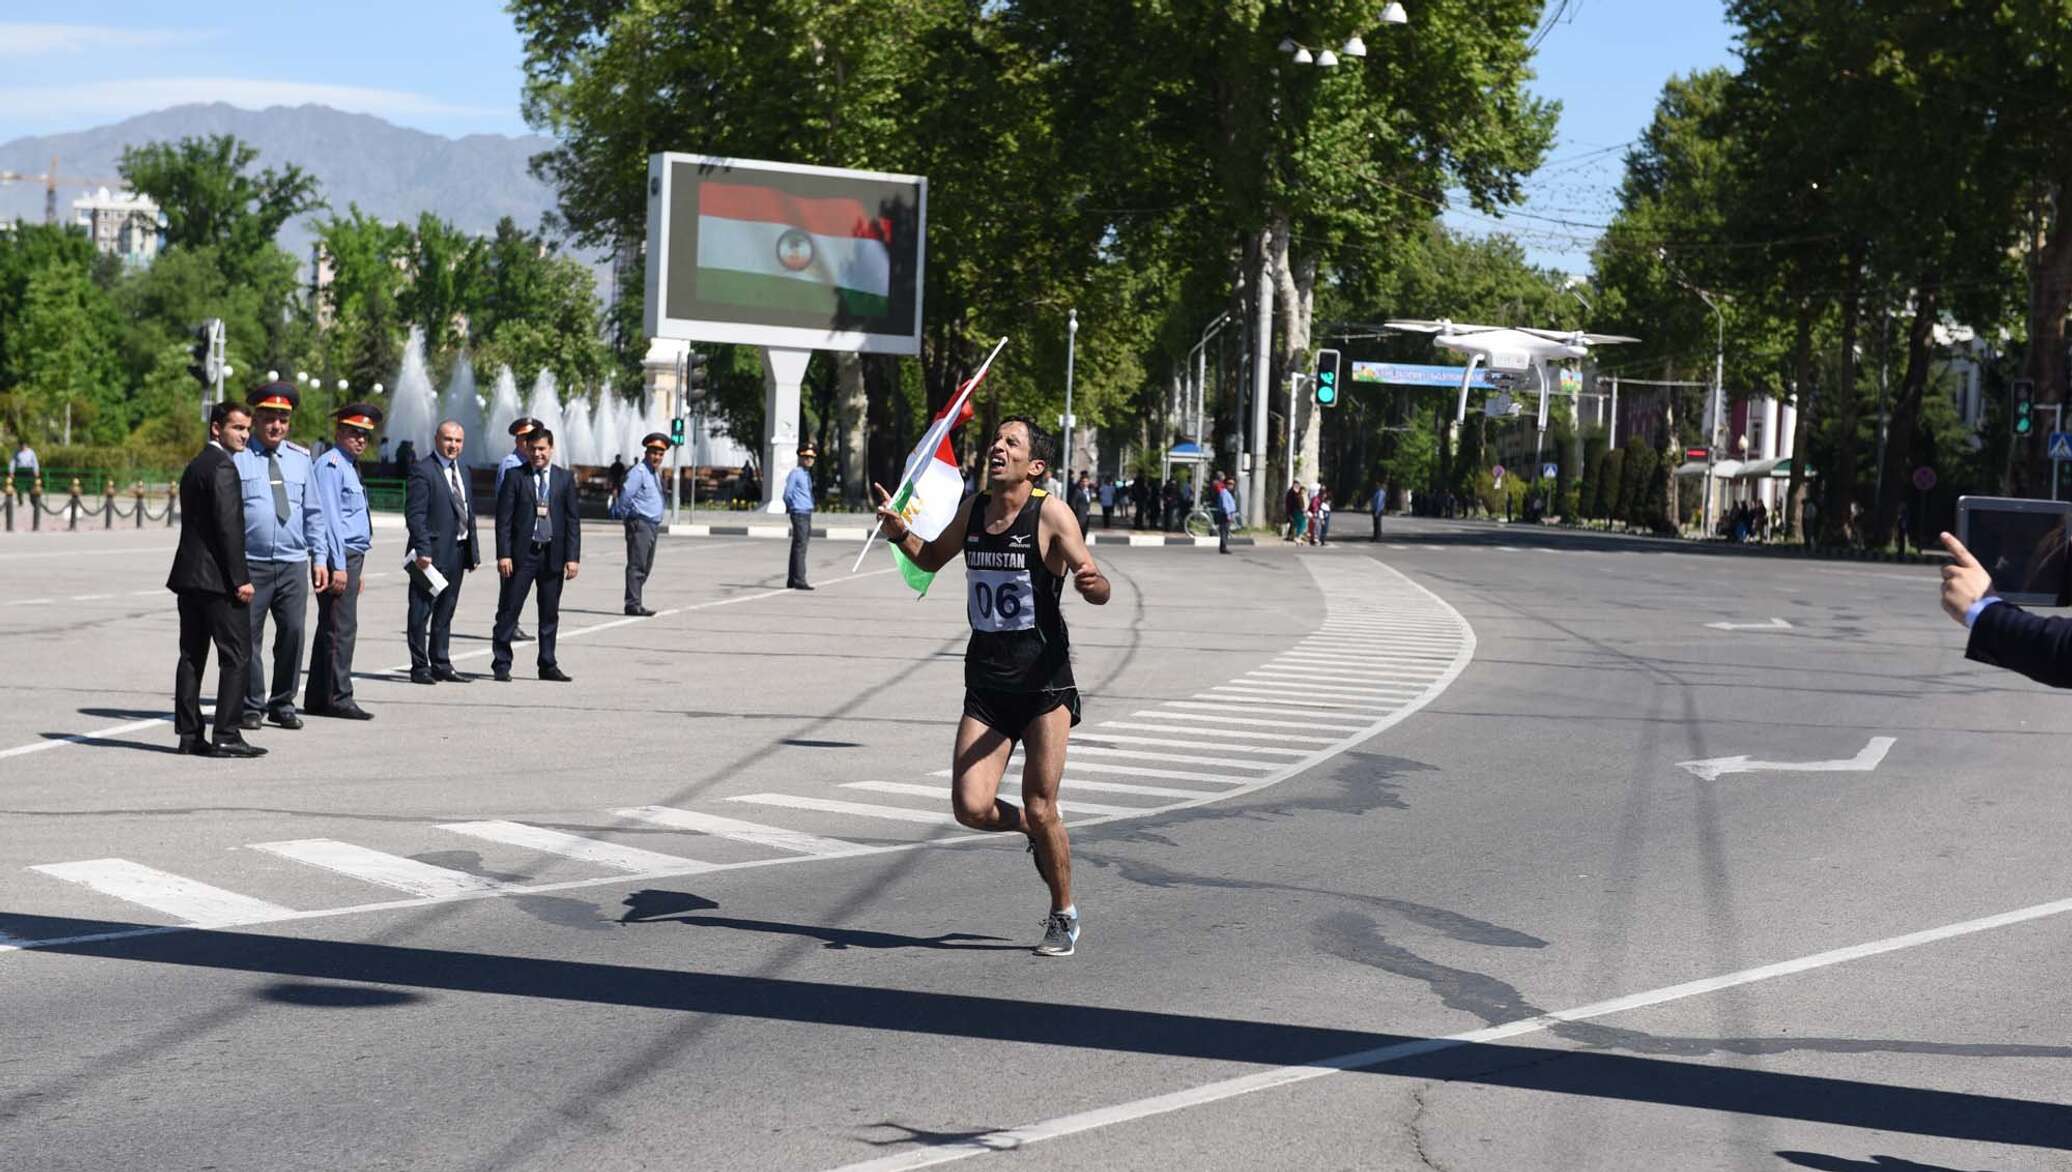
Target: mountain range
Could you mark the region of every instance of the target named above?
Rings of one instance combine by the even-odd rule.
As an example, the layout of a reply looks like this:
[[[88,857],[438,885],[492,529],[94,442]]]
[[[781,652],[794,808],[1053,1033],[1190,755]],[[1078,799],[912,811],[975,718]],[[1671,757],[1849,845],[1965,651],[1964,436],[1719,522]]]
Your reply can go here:
[[[538,229],[543,214],[555,207],[554,191],[528,173],[529,158],[553,145],[546,137],[479,134],[450,138],[394,125],[380,118],[313,104],[250,110],[219,103],[174,106],[93,129],[16,139],[0,145],[0,170],[41,176],[56,156],[60,176],[95,180],[91,183],[65,182],[59,192],[59,220],[72,220],[71,201],[93,186],[117,187],[117,164],[125,147],[185,137],[230,133],[258,150],[257,168],[295,163],[316,178],[329,208],[342,214],[350,203],[379,218],[412,221],[427,210],[470,232],[488,232],[506,214],[526,229]],[[0,220],[43,219],[45,185],[30,178],[0,185]],[[282,228],[281,244],[306,262],[312,235],[307,215]]]

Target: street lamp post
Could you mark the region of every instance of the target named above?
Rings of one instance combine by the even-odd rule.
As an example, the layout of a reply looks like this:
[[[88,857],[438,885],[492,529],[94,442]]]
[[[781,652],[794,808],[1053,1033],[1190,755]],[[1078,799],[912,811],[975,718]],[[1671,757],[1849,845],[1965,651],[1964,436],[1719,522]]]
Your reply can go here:
[[[1707,435],[1707,462],[1704,481],[1701,523],[1705,532],[1711,530],[1715,479],[1713,469],[1722,440],[1724,420],[1724,385],[1723,366],[1724,344],[1724,319],[1719,304],[1711,294],[1689,282],[1677,268],[1668,262],[1666,249],[1657,249],[1657,256],[1677,283],[1700,298],[1716,317],[1717,335],[1711,409]]]
[[[1073,398],[1077,324],[1076,307],[1068,310],[1068,350],[1063,424],[1061,428],[1060,469],[1063,474],[1059,482],[1069,500],[1071,434],[1074,422],[1072,402]]]
[[[1224,310],[1202,332],[1199,342],[1190,352],[1193,363],[1193,393],[1189,407],[1192,418],[1191,434],[1198,450],[1204,450],[1205,409],[1206,345],[1230,322],[1231,314]],[[1193,486],[1196,507],[1200,505],[1201,477],[1196,475]]]

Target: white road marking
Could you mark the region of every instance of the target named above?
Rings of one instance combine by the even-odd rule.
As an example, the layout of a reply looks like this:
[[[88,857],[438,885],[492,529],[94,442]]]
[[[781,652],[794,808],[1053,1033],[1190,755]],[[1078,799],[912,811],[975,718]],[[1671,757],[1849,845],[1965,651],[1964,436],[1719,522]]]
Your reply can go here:
[[[949,796],[948,787],[907,783],[876,781],[843,783],[843,788],[933,798],[945,802]],[[1130,815],[1148,812],[1155,807],[1102,805],[1061,799],[1056,804],[1060,811],[1067,814],[1102,815]]]
[[[1220,686],[1198,695],[1202,697],[1243,701],[1255,701],[1308,708],[1373,711],[1389,707],[1385,704],[1315,699],[1302,695],[1293,695],[1271,690],[1261,684],[1250,688]]]
[[[1132,721],[1106,721],[1097,727],[1157,732],[1183,733],[1191,737],[1213,737],[1293,743],[1304,743],[1312,746],[1331,743],[1334,738],[1277,733],[1258,732],[1241,729],[1213,729],[1194,726]],[[1147,715],[1191,717],[1192,714],[1154,714]]]
[[[268,922],[297,914],[290,909],[116,857],[97,860],[31,866],[27,868],[174,917],[194,927],[215,927]]]
[[[155,547],[129,547],[109,549],[54,551],[0,554],[0,565],[22,560],[93,556],[109,556],[155,554],[170,554],[176,550],[176,546]]]
[[[1540,1033],[1561,1024],[1590,1020],[1693,998],[2072,912],[2072,899],[2064,899],[1646,991],[1447,1036],[1406,1041],[1218,1081],[1131,1102],[1117,1104],[842,1166],[834,1172],[893,1172],[934,1166],[1126,1123],[1355,1070],[1367,1070],[1410,1057]]]
[[[1348,732],[1367,723],[1363,718],[1329,713],[1257,707],[1250,705],[1234,708],[1230,703],[1207,703],[1182,700],[1168,702],[1160,709],[1149,710],[1136,715],[1155,715],[1159,717],[1281,729],[1298,728]],[[1266,720],[1226,715],[1232,711],[1303,718]],[[1208,712],[1172,711],[1177,709],[1204,709]]]
[[[1239,680],[1269,681],[1280,680],[1315,683],[1327,686],[1394,686],[1416,690],[1439,672],[1413,668],[1398,668],[1355,673],[1342,671],[1327,672],[1296,668],[1274,668],[1269,666],[1244,673]]]
[[[1203,782],[1226,785],[1246,785],[1262,779],[1249,776],[1231,776],[1131,765],[1103,764],[1074,759],[1067,767],[1068,772],[1077,774],[1092,773]],[[1023,758],[1010,756],[1008,768],[1012,775],[1018,775],[1023,766]],[[930,776],[949,777],[953,772],[947,768],[930,772]]]
[[[172,719],[168,716],[136,721],[79,734],[69,734],[0,751],[0,759],[29,754],[66,745],[103,739],[167,723]]]
[[[936,825],[958,825],[953,815],[944,812],[852,802],[770,792],[732,796],[727,800],[786,808],[844,814]]]
[[[1780,617],[1773,617],[1765,622],[1755,623],[1715,622],[1704,624],[1708,628],[1726,631],[1777,630],[1793,629],[1793,624]]]
[[[1209,743],[1196,739],[1184,739],[1120,735],[1106,732],[1101,729],[1115,726],[1111,723],[1100,727],[1081,730],[1074,744],[1074,751],[1089,740],[1103,743],[1158,746],[1299,757],[1307,755],[1310,750],[1243,744]]]
[[[506,886],[497,881],[336,840],[310,839],[254,844],[251,848],[336,872],[360,880],[430,898],[496,891]]]
[[[813,856],[827,857],[853,854],[869,849],[858,844],[832,838],[704,813],[659,806],[612,810],[615,815],[671,828]]]
[[[1866,746],[1852,758],[1809,762],[1780,762],[1756,760],[1745,755],[1680,762],[1678,766],[1704,781],[1711,781],[1728,774],[1765,771],[1770,772],[1866,772],[1876,769],[1897,739],[1885,736],[1870,738]]]
[[[436,828],[454,833],[556,855],[633,873],[676,872],[697,868],[700,864],[689,859],[531,825],[503,820],[487,820],[473,822],[441,824]]]
[[[1075,741],[1069,748],[1068,757],[1122,758],[1170,763],[1208,766],[1217,768],[1270,771],[1279,767],[1278,762],[1239,761],[1223,758],[1124,748],[1114,748]]]

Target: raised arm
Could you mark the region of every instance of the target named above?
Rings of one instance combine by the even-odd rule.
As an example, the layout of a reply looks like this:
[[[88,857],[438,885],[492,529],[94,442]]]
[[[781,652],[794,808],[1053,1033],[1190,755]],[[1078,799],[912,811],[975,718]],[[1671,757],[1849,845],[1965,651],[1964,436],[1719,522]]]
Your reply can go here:
[[[935,539],[926,542],[909,529],[905,518],[891,506],[891,496],[882,486],[874,483],[873,488],[879,499],[877,514],[880,534],[899,549],[920,568],[931,573],[939,570],[955,558],[962,548],[969,528],[971,511],[976,496],[967,497],[961,502],[955,515]]]
[[[1112,586],[1095,564],[1071,508],[1057,497],[1045,495],[1038,521],[1038,540],[1043,552],[1044,564],[1053,574],[1071,577],[1075,588],[1090,604],[1101,605],[1108,601],[1112,592]]]

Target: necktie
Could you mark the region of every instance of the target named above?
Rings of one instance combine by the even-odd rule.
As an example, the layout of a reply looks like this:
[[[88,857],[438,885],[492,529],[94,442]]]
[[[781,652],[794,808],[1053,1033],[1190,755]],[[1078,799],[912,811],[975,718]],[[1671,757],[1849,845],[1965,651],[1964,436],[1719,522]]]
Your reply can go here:
[[[447,469],[453,507],[457,518],[465,520],[466,516],[466,503],[463,489],[457,473],[457,465],[449,462]]]
[[[545,543],[551,539],[551,525],[546,512],[542,511],[537,514],[533,537],[535,542]],[[548,475],[544,470],[537,474],[536,483],[536,501],[539,506],[546,506],[548,502]]]
[[[285,485],[283,471],[275,451],[269,451],[267,455],[268,471],[278,523],[286,524],[290,517],[290,506]]]

